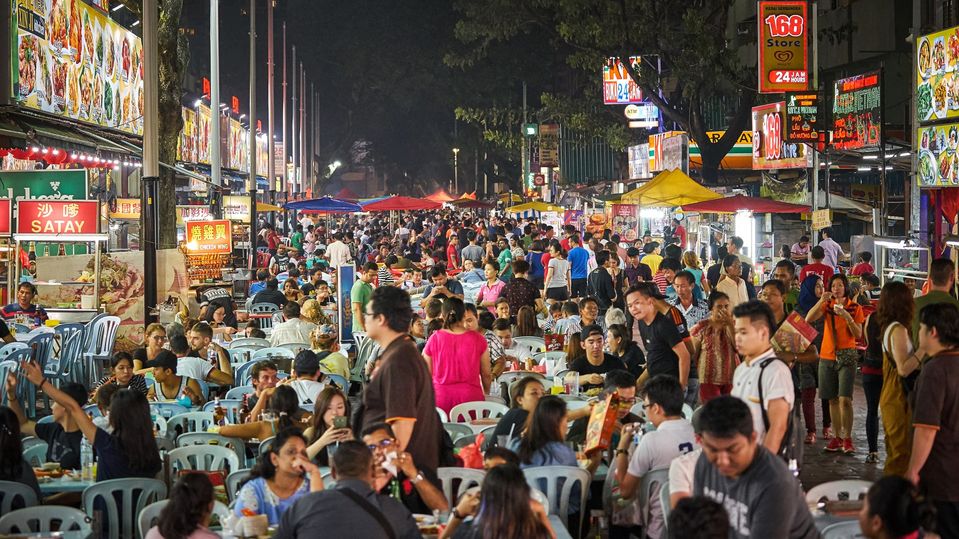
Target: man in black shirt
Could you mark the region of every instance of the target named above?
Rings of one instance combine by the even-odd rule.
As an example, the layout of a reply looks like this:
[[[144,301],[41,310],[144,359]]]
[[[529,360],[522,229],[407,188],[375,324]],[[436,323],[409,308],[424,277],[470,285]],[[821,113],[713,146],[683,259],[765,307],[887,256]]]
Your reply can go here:
[[[580,356],[569,365],[569,369],[579,373],[579,385],[581,391],[588,391],[594,389],[602,389],[604,382],[603,375],[613,370],[627,370],[620,359],[610,354],[604,352],[604,335],[600,326],[594,324],[585,326],[581,332],[581,345],[586,352],[585,356]]]
[[[651,281],[653,277],[651,269],[648,265],[641,262],[639,258],[640,250],[635,247],[631,247],[626,251],[627,259],[624,270],[624,274],[628,285],[632,286],[640,282]]]
[[[676,377],[685,390],[690,370],[690,355],[675,322],[660,312],[657,306],[657,300],[664,300],[656,284],[651,282],[643,282],[630,288],[626,294],[626,304],[630,313],[638,322],[639,328],[646,354],[647,368],[640,380],[660,374],[666,374]]]
[[[275,305],[280,309],[287,303],[287,300],[283,293],[278,290],[278,282],[275,278],[271,278],[266,285],[266,289],[256,294],[253,299],[253,304],[262,303],[271,303]]]
[[[594,298],[597,302],[600,316],[604,316],[606,312],[613,304],[617,297],[617,293],[611,273],[611,259],[610,252],[605,250],[601,250],[595,253],[596,263],[598,267],[589,274],[587,281],[587,286],[590,297]]]

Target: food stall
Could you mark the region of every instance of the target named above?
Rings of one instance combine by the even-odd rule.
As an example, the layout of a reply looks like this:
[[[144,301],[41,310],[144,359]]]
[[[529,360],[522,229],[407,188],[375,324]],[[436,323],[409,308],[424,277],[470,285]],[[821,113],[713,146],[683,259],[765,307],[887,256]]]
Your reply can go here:
[[[95,200],[62,200],[34,199],[36,200],[18,200],[16,212],[17,217],[14,237],[16,252],[20,253],[23,243],[44,242],[93,246],[92,259],[80,276],[73,281],[33,280],[41,296],[56,297],[55,305],[44,306],[50,319],[62,322],[87,322],[99,312],[97,301],[100,296],[100,279],[94,277],[100,275],[102,244],[108,240],[108,235],[98,233],[99,202]],[[16,264],[15,278],[8,293],[13,298],[16,283],[20,282],[23,271],[23,264]],[[92,294],[89,293],[92,284]]]

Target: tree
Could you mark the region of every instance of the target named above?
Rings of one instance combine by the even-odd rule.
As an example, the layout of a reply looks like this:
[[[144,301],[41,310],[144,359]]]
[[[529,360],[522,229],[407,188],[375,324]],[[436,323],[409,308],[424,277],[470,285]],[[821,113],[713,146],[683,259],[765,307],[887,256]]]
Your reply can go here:
[[[159,107],[159,122],[158,137],[160,162],[175,163],[177,143],[183,126],[182,113],[182,83],[189,58],[187,39],[180,33],[180,21],[184,0],[158,0],[159,8],[158,27]],[[161,167],[158,189],[158,211],[159,217],[158,230],[159,240],[158,249],[173,248],[177,245],[175,182],[173,171]],[[142,0],[126,0],[125,4],[137,17],[142,17]]]
[[[458,0],[455,5],[461,17],[456,27],[456,37],[471,49],[460,58],[466,64],[484,58],[495,45],[531,35],[550,40],[564,55],[567,63],[596,77],[607,57],[618,57],[645,96],[659,108],[667,119],[677,124],[700,146],[703,162],[702,174],[705,181],[716,182],[720,163],[747,126],[755,99],[755,70],[744,65],[740,58],[742,45],[729,41],[729,15],[734,0]],[[723,97],[737,105],[730,115],[725,135],[714,142],[707,138],[704,103]],[[634,66],[628,58],[641,54],[641,61]]]

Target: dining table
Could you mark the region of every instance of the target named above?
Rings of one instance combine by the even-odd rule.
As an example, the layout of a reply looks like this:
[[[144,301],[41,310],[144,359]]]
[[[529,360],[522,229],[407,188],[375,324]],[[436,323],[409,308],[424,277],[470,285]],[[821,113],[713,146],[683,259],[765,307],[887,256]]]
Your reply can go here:
[[[92,532],[76,530],[74,531],[40,532],[16,533],[9,533],[11,534],[0,533],[0,539],[87,539],[93,536]]]
[[[79,478],[79,471],[75,476],[64,474],[63,476],[55,478],[49,477],[44,477],[38,478],[39,487],[41,492],[44,496],[66,492],[81,492],[96,482],[93,480],[83,480]]]

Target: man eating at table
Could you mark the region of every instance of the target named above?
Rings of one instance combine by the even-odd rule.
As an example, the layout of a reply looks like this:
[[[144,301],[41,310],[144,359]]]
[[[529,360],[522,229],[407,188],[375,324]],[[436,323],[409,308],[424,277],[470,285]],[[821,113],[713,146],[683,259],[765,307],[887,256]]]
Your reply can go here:
[[[21,282],[17,288],[17,302],[9,304],[0,309],[0,316],[5,320],[15,319],[19,315],[25,316],[28,325],[40,325],[46,322],[48,316],[45,310],[37,304],[32,303],[37,294],[36,286],[32,283],[28,282]]]

